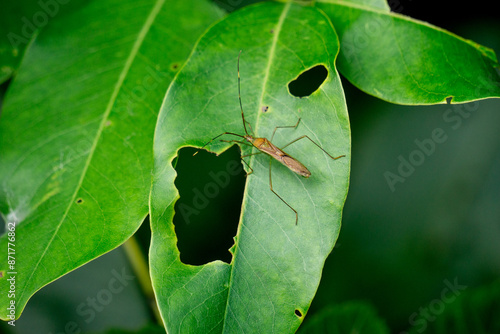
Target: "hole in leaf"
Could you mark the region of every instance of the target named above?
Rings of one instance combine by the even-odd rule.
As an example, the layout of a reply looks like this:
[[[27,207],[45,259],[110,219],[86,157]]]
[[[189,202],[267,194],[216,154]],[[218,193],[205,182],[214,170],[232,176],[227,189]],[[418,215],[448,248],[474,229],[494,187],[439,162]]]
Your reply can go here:
[[[295,315],[300,318],[304,315],[302,313],[299,309],[295,309]]]
[[[318,89],[328,76],[328,71],[325,66],[321,65],[317,65],[303,72],[294,80],[289,83],[288,87],[290,93],[294,96],[301,98],[310,95]]]
[[[179,68],[180,64],[178,63],[173,63],[173,65],[172,63],[170,67],[171,69],[171,70],[175,71]]]
[[[82,198],[78,198],[76,201],[77,204],[79,204],[83,203],[83,199]]]
[[[245,180],[245,175],[240,158],[241,154],[236,144],[219,156],[208,152],[204,150],[200,150],[197,155],[192,155],[198,150],[190,147],[180,149],[175,167],[177,175],[174,183],[179,192],[180,196],[175,205],[175,214],[173,222],[178,240],[178,246],[181,261],[186,264],[201,265],[216,260],[221,260],[230,264],[232,256],[229,250],[234,243],[233,237],[236,235],[238,223],[240,216]]]

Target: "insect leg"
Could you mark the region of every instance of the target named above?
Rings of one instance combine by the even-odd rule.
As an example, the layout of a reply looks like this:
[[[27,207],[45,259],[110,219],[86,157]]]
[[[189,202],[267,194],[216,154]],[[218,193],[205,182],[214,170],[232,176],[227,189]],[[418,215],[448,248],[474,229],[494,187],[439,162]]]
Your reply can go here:
[[[239,67],[240,63],[240,58],[242,51],[241,49],[238,55],[237,67],[238,81],[238,95],[241,112],[242,120],[243,120],[243,124],[246,135],[248,135],[249,134],[246,127],[246,124],[248,124],[250,128],[252,134],[254,134],[254,132],[250,123],[245,119],[242,105],[241,94],[241,86],[240,71]]]
[[[243,158],[245,156],[242,156],[241,159],[250,170],[250,172],[246,174],[247,176],[253,173],[253,168],[251,167],[250,166]]]
[[[252,126],[250,122],[245,120],[245,123],[249,126],[250,130],[250,134],[252,134],[252,136],[255,136],[255,133]]]
[[[252,147],[254,146],[245,141],[233,140],[219,140],[223,142],[234,143],[238,143]]]
[[[245,157],[251,156],[263,153],[264,152],[259,151],[258,152],[254,152],[249,154],[243,155],[242,158]]]
[[[258,151],[260,152],[250,153],[252,154],[243,155],[240,157],[241,159],[251,171],[248,174],[247,172],[247,176],[253,173],[253,168],[242,158],[249,156],[261,153],[263,152]],[[223,142],[230,142],[228,143],[234,142],[242,144],[252,147],[254,146],[245,141],[231,140],[220,140]]]
[[[301,118],[299,118],[296,124],[291,126],[279,126],[275,127],[275,128],[270,139],[270,141],[272,141],[276,131],[279,128],[297,128],[297,127],[299,124],[301,120]]]
[[[272,163],[272,158],[270,158],[269,173],[269,178],[270,190],[282,201],[295,213],[296,217],[296,226],[298,222],[298,214],[296,210],[291,206],[279,195],[273,190],[271,173]]]
[[[283,149],[292,144],[304,138],[306,138],[308,139],[325,153],[332,159],[335,160],[345,156],[346,155],[341,155],[337,157],[334,157],[331,155],[319,145],[306,135],[302,135],[304,136],[299,137],[282,147],[281,149]]]

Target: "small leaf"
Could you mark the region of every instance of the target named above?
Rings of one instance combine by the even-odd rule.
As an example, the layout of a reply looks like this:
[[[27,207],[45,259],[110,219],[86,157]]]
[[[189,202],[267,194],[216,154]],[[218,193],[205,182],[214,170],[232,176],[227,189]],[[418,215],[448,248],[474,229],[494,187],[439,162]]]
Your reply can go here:
[[[40,33],[27,50],[17,76],[9,88],[0,120],[0,211],[8,223],[15,223],[16,318],[21,313],[31,295],[45,285],[74,269],[119,246],[135,232],[147,214],[152,162],[152,141],[157,115],[164,93],[176,71],[171,69],[171,63],[182,63],[188,56],[195,41],[204,28],[220,15],[210,4],[197,0],[177,2],[157,0],[130,1],[96,0],[70,15],[57,17]],[[5,320],[10,299],[6,293],[0,296],[0,317]],[[0,260],[0,271],[10,272],[6,256]],[[0,280],[0,291],[8,291],[9,284],[5,277]],[[7,234],[0,237],[0,248],[7,250]]]
[[[231,333],[245,331],[257,333],[287,333],[297,329],[306,313],[318,286],[324,261],[331,251],[339,233],[341,214],[348,187],[350,147],[350,132],[343,90],[334,63],[338,48],[336,35],[328,19],[315,8],[289,3],[260,3],[233,13],[209,29],[199,42],[185,66],[171,85],[159,116],[155,137],[154,156],[154,179],[151,197],[152,244],[150,256],[152,280],[160,310],[168,331],[176,333]],[[246,158],[253,171],[247,178],[239,227],[231,252],[233,256],[230,265],[219,260],[198,266],[187,265],[181,262],[173,222],[174,206],[178,196],[174,184],[176,174],[172,165],[181,147],[190,146],[200,147],[212,138],[226,131],[244,134],[238,96],[237,58],[240,51],[241,96],[246,119],[257,136],[270,137],[276,126],[289,126],[301,121],[296,129],[278,129],[273,139],[274,144],[281,147],[301,135],[308,135],[331,154],[347,156],[334,161],[308,140],[301,140],[287,147],[285,151],[306,165],[313,174],[309,179],[302,178],[275,161],[272,168],[273,188],[299,213],[297,226],[294,212],[271,192],[269,185],[269,157],[261,154]],[[327,78],[314,93],[304,98],[293,97],[288,90],[288,84],[305,71],[318,65],[324,66],[328,72]],[[210,151],[221,153],[233,144],[216,140],[206,146]],[[240,144],[243,154],[250,154],[251,147]],[[242,138],[226,135],[227,140]]]
[[[493,51],[476,43],[461,38],[440,28],[389,11],[354,3],[334,0],[320,0],[315,4],[329,16],[339,36],[341,47],[338,63],[339,71],[352,83],[363,91],[390,102],[405,104],[426,104],[445,103],[450,97],[452,102],[458,103],[493,97],[500,97],[500,75],[498,62]]]

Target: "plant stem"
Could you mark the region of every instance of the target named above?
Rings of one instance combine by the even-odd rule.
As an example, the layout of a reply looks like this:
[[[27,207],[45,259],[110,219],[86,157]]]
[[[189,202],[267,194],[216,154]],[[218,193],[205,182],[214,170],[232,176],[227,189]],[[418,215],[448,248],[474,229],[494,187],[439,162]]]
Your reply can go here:
[[[130,264],[138,279],[139,284],[143,293],[148,301],[149,306],[154,316],[159,324],[163,326],[163,322],[157,305],[155,296],[151,281],[149,274],[149,270],[146,258],[139,245],[135,236],[133,236],[124,243],[124,248],[126,256],[129,260]]]

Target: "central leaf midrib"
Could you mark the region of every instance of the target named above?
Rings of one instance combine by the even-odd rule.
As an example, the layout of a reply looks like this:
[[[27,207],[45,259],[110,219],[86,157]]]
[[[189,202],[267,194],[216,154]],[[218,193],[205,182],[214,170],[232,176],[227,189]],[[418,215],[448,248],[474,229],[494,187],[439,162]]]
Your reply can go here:
[[[95,150],[100,139],[107,120],[126,77],[150,28],[163,5],[166,0],[157,0],[142,27],[132,48],[128,57],[125,62],[122,70],[115,85],[103,115],[103,117],[98,129],[93,143],[83,169],[78,183],[65,211],[57,225],[57,226],[46,246],[38,261],[31,272],[30,276],[28,277],[19,298],[20,301],[26,292],[26,288],[33,277],[43,259],[54,240],[67,216],[74,202],[78,192],[82,184],[93,157]]]
[[[259,108],[263,103],[264,98],[266,91],[270,71],[274,58],[276,45],[284,22],[291,5],[291,1],[288,1],[285,5],[277,23],[276,27],[274,31],[272,42],[269,50],[268,61],[266,65],[261,94],[257,108]],[[236,260],[239,252],[239,245],[240,239],[239,235],[241,231],[241,225],[236,236],[236,245],[231,268],[228,286],[228,292],[226,306],[224,313],[224,323],[222,332],[225,333],[229,310],[230,305],[229,300],[230,300],[231,292],[233,289],[232,282]],[[254,130],[256,135],[258,132],[259,117],[260,113],[257,113],[257,118],[255,124]],[[244,224],[242,218],[240,220],[240,224]],[[244,196],[245,197],[247,196],[247,192],[245,190]],[[246,202],[244,197],[243,203],[247,203]],[[248,187],[245,185],[245,189]],[[243,210],[242,215],[243,217]]]

